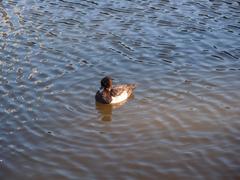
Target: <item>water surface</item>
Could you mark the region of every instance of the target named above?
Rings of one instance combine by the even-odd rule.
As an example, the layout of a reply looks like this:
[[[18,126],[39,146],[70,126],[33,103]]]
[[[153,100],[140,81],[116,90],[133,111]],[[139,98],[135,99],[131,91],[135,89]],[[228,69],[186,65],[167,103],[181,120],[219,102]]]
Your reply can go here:
[[[119,1],[101,0],[97,1],[87,0],[80,1],[74,0],[2,0],[0,4],[0,179],[91,179],[235,179],[240,178],[240,159],[238,158],[240,150],[240,40],[240,3],[236,0],[203,0],[199,1],[185,0],[147,0]],[[138,86],[133,97],[125,105],[114,107],[96,105],[94,98],[100,79],[106,75],[111,75],[116,83],[129,83],[136,82]]]

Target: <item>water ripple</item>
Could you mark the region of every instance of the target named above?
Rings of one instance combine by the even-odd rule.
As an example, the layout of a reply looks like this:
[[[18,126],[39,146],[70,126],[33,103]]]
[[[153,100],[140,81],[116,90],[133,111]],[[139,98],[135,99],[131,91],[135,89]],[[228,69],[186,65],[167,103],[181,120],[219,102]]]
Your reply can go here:
[[[236,157],[239,151],[240,124],[239,101],[240,50],[238,41],[240,33],[239,18],[239,1],[210,1],[204,0],[197,2],[187,0],[175,1],[130,1],[126,0],[121,2],[84,0],[80,2],[73,0],[38,1],[13,1],[0,1],[0,152],[0,164],[1,168],[0,179],[27,179],[77,179],[81,177],[88,179],[153,179],[161,177],[165,179],[185,179],[198,178],[217,179],[221,178],[236,179],[239,175],[239,162]],[[133,97],[124,106],[103,107],[95,104],[94,96],[101,78],[106,75],[112,75],[115,83],[129,83],[136,82],[138,86]]]

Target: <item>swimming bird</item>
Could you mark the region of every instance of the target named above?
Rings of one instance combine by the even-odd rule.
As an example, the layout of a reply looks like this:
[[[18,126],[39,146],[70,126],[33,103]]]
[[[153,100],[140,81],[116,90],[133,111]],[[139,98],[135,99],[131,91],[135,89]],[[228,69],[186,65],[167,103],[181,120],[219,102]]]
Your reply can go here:
[[[96,101],[103,104],[114,104],[123,102],[127,100],[131,95],[136,87],[136,85],[134,84],[130,84],[114,85],[113,87],[112,82],[112,78],[108,76],[105,76],[101,81],[101,85],[100,89],[97,92],[95,96]]]

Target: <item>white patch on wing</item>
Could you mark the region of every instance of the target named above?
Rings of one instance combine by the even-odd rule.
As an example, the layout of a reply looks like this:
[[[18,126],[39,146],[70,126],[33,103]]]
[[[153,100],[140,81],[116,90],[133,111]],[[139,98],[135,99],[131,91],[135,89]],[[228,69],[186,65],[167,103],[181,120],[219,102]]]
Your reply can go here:
[[[112,97],[111,105],[112,104],[119,103],[127,99],[128,98],[128,94],[127,91],[122,91],[124,92],[119,95],[120,96]]]

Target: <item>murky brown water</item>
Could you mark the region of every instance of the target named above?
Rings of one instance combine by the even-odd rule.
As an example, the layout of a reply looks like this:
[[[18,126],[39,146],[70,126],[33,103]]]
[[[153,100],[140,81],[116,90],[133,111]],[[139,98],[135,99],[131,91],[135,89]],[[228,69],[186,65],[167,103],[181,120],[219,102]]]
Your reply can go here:
[[[199,1],[183,0],[119,1],[101,0],[97,1],[85,0],[81,1],[73,0],[1,0],[0,5],[0,179],[154,179],[236,179],[240,178],[240,37],[240,2],[236,0],[203,0]],[[95,105],[94,96],[99,84],[99,80],[106,75],[112,75],[116,83],[135,82],[139,84],[132,99],[121,107]]]

